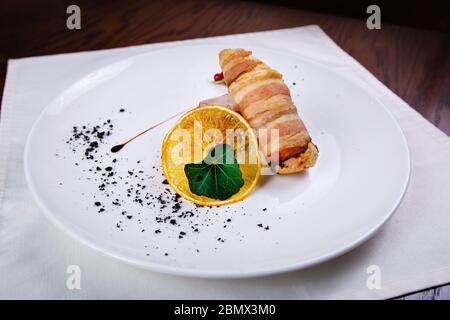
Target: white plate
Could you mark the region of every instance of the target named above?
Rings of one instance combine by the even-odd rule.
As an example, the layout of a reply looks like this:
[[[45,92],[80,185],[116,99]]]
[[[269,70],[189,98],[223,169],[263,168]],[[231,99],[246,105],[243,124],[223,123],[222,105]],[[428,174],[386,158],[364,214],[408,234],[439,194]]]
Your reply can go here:
[[[25,150],[25,172],[30,189],[47,216],[60,227],[82,242],[102,252],[131,264],[166,273],[206,277],[244,277],[278,273],[310,266],[335,257],[355,247],[374,233],[394,212],[406,189],[410,170],[409,154],[405,139],[397,123],[384,106],[358,84],[345,77],[345,69],[338,73],[316,62],[294,55],[261,48],[251,48],[256,56],[283,73],[299,111],[320,151],[318,164],[307,173],[298,175],[265,177],[251,195],[243,201],[224,208],[196,208],[185,201],[179,213],[192,210],[196,216],[189,218],[174,217],[177,225],[155,221],[172,215],[170,206],[160,211],[161,204],[154,200],[155,206],[133,202],[125,190],[131,185],[136,186],[142,176],[145,191],[157,197],[167,186],[162,183],[160,152],[162,139],[174,120],[143,136],[114,156],[109,153],[109,148],[153,124],[197,103],[201,100],[224,93],[227,89],[207,82],[219,69],[217,52],[224,47],[203,45],[161,50],[129,58],[82,77],[58,96],[44,111],[31,130]],[[95,156],[100,162],[81,160],[83,150],[65,142],[72,134],[72,127],[88,123],[95,125],[110,118],[114,126],[112,134],[104,139]],[[118,183],[100,191],[98,178],[114,157],[118,159],[112,166]],[[101,202],[106,211],[99,213],[95,201]],[[129,170],[134,170],[138,177],[127,178]],[[96,173],[88,171],[96,165],[103,169]],[[117,198],[121,207],[111,204]],[[121,211],[133,216],[129,220]]]

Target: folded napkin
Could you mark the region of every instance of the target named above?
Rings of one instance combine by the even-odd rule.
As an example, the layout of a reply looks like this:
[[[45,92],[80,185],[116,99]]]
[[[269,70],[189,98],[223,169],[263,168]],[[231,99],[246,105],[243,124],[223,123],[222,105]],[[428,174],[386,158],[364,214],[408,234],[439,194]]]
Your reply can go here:
[[[265,299],[336,298],[387,298],[450,282],[450,165],[450,139],[431,124],[388,89],[356,61],[343,51],[317,25],[297,28],[157,44],[91,52],[9,60],[1,111],[0,134],[0,298],[60,298],[95,299],[99,298],[210,299]],[[392,112],[406,135],[412,158],[411,180],[405,197],[394,215],[376,235],[359,247],[341,257],[311,268],[273,276],[248,279],[228,280],[197,279],[165,275],[136,268],[97,253],[71,238],[52,225],[39,210],[26,185],[23,169],[23,150],[27,134],[39,114],[54,97],[76,80],[80,72],[87,73],[132,55],[164,48],[194,44],[219,44],[235,47],[252,45],[286,51],[314,59],[358,81]],[[69,265],[78,265],[81,270],[81,290],[68,290],[66,284]],[[379,277],[379,286],[370,285],[373,267]]]

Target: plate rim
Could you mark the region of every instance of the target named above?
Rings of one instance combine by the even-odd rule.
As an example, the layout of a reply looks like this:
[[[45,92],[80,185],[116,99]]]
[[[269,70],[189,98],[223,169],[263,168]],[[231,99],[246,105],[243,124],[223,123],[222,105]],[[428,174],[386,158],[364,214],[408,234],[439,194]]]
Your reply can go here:
[[[105,256],[110,257],[136,267],[144,269],[173,275],[215,279],[229,279],[246,278],[266,276],[295,271],[316,265],[347,253],[369,239],[392,217],[405,195],[409,185],[411,174],[411,159],[409,147],[405,134],[397,120],[385,104],[358,83],[350,78],[340,74],[335,70],[312,58],[304,55],[294,53],[290,50],[280,51],[269,47],[259,46],[250,46],[254,50],[260,49],[274,53],[301,59],[320,66],[352,83],[376,100],[392,121],[398,132],[404,147],[407,173],[400,192],[392,207],[384,217],[364,234],[346,245],[324,254],[298,263],[292,263],[281,266],[256,268],[252,271],[246,271],[232,270],[228,271],[172,266],[154,262],[144,262],[112,251],[101,246],[77,233],[58,219],[41,199],[32,179],[30,169],[30,146],[33,135],[41,120],[54,101],[74,84],[88,76],[91,72],[75,80],[55,96],[43,109],[34,122],[27,136],[23,154],[23,164],[25,179],[33,197],[44,214],[56,227],[62,230],[71,237]],[[133,59],[160,51],[171,50],[181,47],[191,47],[206,46],[210,47],[227,46],[227,44],[197,44],[192,43],[183,45],[164,48],[157,48],[151,51],[141,53],[123,58],[94,70],[96,72],[113,64],[128,59]]]

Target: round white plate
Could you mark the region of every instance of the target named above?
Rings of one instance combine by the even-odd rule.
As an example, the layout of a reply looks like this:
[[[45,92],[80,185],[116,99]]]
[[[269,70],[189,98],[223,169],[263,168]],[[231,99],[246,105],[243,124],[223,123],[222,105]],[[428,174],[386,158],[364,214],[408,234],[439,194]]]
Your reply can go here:
[[[137,266],[168,273],[204,277],[244,277],[278,273],[310,266],[335,257],[355,247],[374,233],[393,213],[402,198],[408,183],[410,164],[407,144],[399,126],[387,109],[359,84],[348,79],[343,69],[338,73],[317,62],[295,55],[259,48],[250,48],[256,56],[283,73],[299,112],[320,152],[317,165],[306,173],[297,175],[263,177],[255,191],[242,202],[219,208],[198,208],[185,201],[181,201],[181,208],[172,209],[173,203],[161,172],[160,153],[162,139],[175,120],[169,122],[133,142],[117,154],[110,154],[110,148],[144,129],[205,99],[225,93],[227,88],[211,84],[208,80],[219,70],[217,54],[224,46],[202,45],[160,50],[128,58],[86,75],[63,92],[45,109],[30,132],[25,151],[25,172],[30,189],[47,216],[60,227],[79,240],[101,252]],[[74,126],[92,125],[109,126],[108,119],[114,128],[91,153],[95,159],[83,159],[86,146],[79,138],[71,141]],[[110,184],[99,188],[107,166],[112,168],[113,176],[105,178]],[[134,201],[137,188],[142,204]]]

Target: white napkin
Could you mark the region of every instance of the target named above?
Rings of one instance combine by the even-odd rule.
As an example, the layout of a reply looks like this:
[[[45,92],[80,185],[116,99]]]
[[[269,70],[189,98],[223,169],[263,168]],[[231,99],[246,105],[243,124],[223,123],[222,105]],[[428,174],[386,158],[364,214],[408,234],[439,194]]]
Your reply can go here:
[[[357,62],[343,51],[316,25],[298,28],[148,45],[110,50],[22,59],[9,61],[1,111],[0,132],[0,298],[115,298],[252,299],[347,298],[387,298],[449,282],[450,276],[450,139],[427,121],[382,84]],[[412,172],[409,188],[396,213],[374,237],[348,254],[318,266],[290,273],[261,278],[230,280],[211,280],[170,276],[135,268],[97,253],[72,239],[52,225],[39,210],[26,185],[23,170],[23,150],[26,137],[33,122],[52,98],[77,79],[73,70],[89,72],[128,56],[161,48],[193,44],[212,44],[219,43],[234,46],[254,45],[289,51],[318,60],[358,80],[375,96],[385,104],[398,120],[407,138],[412,158]],[[69,290],[66,286],[68,265],[78,265],[81,270],[81,289]],[[374,265],[380,272],[380,288],[367,287],[368,277],[367,268]]]

